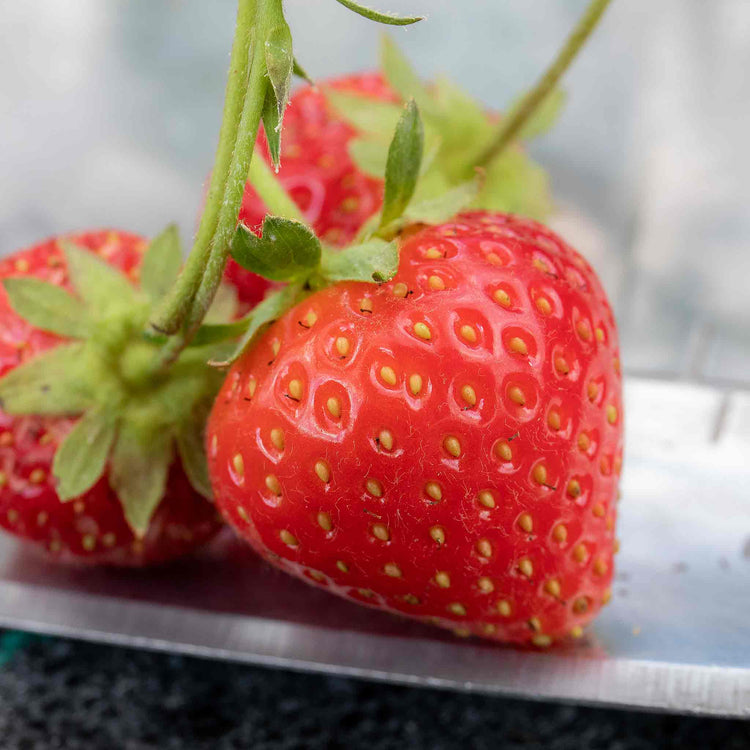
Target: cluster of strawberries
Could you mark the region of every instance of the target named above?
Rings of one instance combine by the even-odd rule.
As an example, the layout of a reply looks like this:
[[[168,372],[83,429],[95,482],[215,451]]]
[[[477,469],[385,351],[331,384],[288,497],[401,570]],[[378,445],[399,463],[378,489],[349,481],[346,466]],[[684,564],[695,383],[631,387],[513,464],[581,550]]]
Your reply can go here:
[[[445,82],[411,91],[425,117],[425,144],[442,178],[428,180],[418,210],[404,213],[389,237],[398,249],[398,270],[373,282],[308,283],[281,313],[259,328],[227,372],[205,364],[225,357],[224,344],[200,339],[167,369],[154,371],[146,354],[164,341],[145,332],[152,308],[164,298],[180,268],[179,244],[172,230],[151,242],[121,231],[97,231],[67,235],[7,256],[0,264],[0,526],[60,560],[136,567],[171,560],[207,542],[225,521],[273,566],[354,601],[470,634],[541,647],[577,636],[608,600],[613,570],[617,489],[622,461],[622,393],[616,325],[604,291],[590,264],[561,238],[527,215],[542,213],[548,197],[541,173],[518,144],[485,169],[459,213],[442,216],[435,194],[461,190],[455,153],[468,134],[497,127],[494,119]],[[330,256],[366,233],[390,189],[381,161],[393,157],[381,138],[399,116],[407,95],[391,50],[383,74],[366,74],[300,90],[292,97],[284,123],[284,165],[276,176]],[[279,275],[259,276],[230,259],[212,330],[231,327],[240,309],[256,309],[278,285]],[[258,237],[268,209],[249,183],[238,220]],[[243,263],[254,248],[252,242],[234,256]],[[269,159],[263,134],[255,148]]]

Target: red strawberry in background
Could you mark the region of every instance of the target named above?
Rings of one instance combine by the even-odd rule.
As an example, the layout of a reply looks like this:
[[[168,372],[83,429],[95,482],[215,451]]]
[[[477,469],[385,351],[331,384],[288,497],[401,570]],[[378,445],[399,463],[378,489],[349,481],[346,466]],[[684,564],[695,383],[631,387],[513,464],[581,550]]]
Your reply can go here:
[[[388,284],[343,283],[313,294],[285,314],[233,366],[215,404],[207,431],[209,467],[217,503],[228,522],[267,560],[290,573],[354,601],[473,634],[543,647],[568,635],[576,637],[608,599],[613,567],[617,485],[622,461],[622,408],[616,324],[601,286],[590,265],[561,239],[536,222],[502,214],[472,212],[440,225],[413,231],[400,240],[400,270]]]
[[[112,336],[111,352],[105,344],[76,344],[75,357],[85,358],[106,351],[115,358],[134,350],[125,336],[118,346],[117,333],[139,317],[135,310],[109,310],[112,316],[99,326],[84,314],[86,307],[74,294],[68,257],[62,246],[71,242],[77,265],[78,285],[98,284],[105,294],[119,283],[125,289],[139,279],[147,244],[141,237],[121,232],[99,231],[53,239],[0,260],[0,277],[19,305],[49,319],[49,328],[70,333],[72,338],[40,328],[21,317],[5,289],[0,289],[0,396],[5,410],[0,411],[0,526],[62,560],[133,566],[165,561],[187,553],[210,538],[219,527],[214,506],[192,487],[179,460],[164,449],[162,436],[171,428],[166,421],[152,440],[154,454],[163,453],[161,466],[135,461],[134,469],[146,474],[154,469],[157,485],[161,469],[164,483],[152,509],[136,507],[128,519],[122,500],[112,487],[111,466],[104,468],[85,492],[61,502],[54,467],[55,454],[80,421],[70,391],[80,387],[81,404],[88,403],[85,372],[74,373],[70,385],[64,369],[70,362],[51,360],[47,372],[28,368],[70,345],[71,340]],[[129,375],[121,363],[114,363],[117,374],[101,397],[111,400],[112,418],[122,425],[132,407],[116,403],[127,392],[116,385]],[[135,487],[135,504],[148,503],[148,486]],[[95,274],[108,266],[125,274],[84,279],[87,274]],[[106,301],[92,293],[87,301],[92,305],[101,304],[100,317],[107,318]],[[162,276],[161,284],[169,283],[169,262],[155,267]],[[179,249],[170,248],[172,273],[179,267]],[[95,376],[103,385],[109,375],[106,363]],[[107,430],[91,433],[96,440],[106,440]],[[125,299],[125,304],[142,305],[142,300],[134,293],[133,300]],[[168,378],[161,386],[164,398],[169,387]],[[147,521],[140,532],[137,527],[145,517]],[[33,413],[36,407],[44,407],[44,413]]]
[[[497,116],[445,78],[425,86],[390,39],[384,36],[381,51],[381,72],[371,72],[328,80],[315,87],[302,87],[292,96],[284,118],[283,160],[277,176],[280,184],[303,213],[306,222],[325,243],[340,248],[353,241],[365,225],[382,207],[386,151],[403,102],[414,96],[425,120],[432,163],[422,180],[417,200],[436,197],[470,178],[484,144],[490,143],[497,130]],[[543,220],[551,210],[548,177],[517,143],[498,158],[484,165],[483,185],[472,207],[511,212]],[[266,280],[246,270],[230,259],[226,272],[227,279],[235,285],[243,302],[252,306],[262,299],[269,285]],[[564,96],[554,88],[546,104],[532,117],[518,137],[524,142],[540,135],[552,126],[562,107]],[[239,218],[243,224],[257,231],[267,212],[267,206],[248,182]],[[259,154],[270,162],[265,136],[261,133],[258,140]]]
[[[366,221],[381,208],[383,180],[364,173],[357,167],[347,148],[357,132],[345,119],[334,111],[322,88],[305,87],[295,93],[286,112],[284,123],[284,159],[278,175],[279,182],[302,211],[306,220],[320,238],[335,246],[342,246],[353,240]],[[378,72],[341,78],[325,83],[327,87],[371,100],[396,102],[396,98]],[[226,279],[237,288],[241,301],[251,305],[261,300],[269,285],[268,281],[246,270],[230,258],[226,271]],[[266,205],[249,184],[238,219],[251,228],[258,228],[267,213]],[[259,153],[270,162],[265,137],[261,132],[258,141]]]

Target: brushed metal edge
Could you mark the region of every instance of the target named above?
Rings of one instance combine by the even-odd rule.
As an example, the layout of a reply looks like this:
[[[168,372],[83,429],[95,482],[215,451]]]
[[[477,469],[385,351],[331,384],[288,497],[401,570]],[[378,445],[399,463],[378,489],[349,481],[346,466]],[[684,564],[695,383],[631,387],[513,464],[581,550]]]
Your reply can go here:
[[[750,718],[750,669],[578,656],[574,654],[532,653],[466,643],[458,644],[342,631],[282,621],[208,612],[39,588],[10,583],[0,583],[0,626],[90,641],[296,670],[381,681],[409,686],[457,690],[540,700],[553,700],[591,705],[723,717]]]

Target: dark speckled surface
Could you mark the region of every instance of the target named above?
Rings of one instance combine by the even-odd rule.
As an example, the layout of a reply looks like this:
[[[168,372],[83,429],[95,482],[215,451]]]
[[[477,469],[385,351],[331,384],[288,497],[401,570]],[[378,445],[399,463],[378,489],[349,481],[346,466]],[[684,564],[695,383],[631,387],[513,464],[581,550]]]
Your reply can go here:
[[[517,701],[490,697],[378,685],[352,680],[300,674],[50,639],[34,639],[18,651],[0,671],[0,745],[3,750],[113,750],[152,750],[252,748],[256,750],[386,748],[443,750],[449,748],[477,749],[624,750],[700,749],[743,750],[750,747],[750,722],[680,717]]]

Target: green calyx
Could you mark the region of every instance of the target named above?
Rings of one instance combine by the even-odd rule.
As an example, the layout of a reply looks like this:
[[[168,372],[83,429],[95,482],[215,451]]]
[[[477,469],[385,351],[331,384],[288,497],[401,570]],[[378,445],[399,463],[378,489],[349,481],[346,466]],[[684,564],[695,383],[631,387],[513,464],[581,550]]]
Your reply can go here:
[[[225,345],[217,343],[186,349],[168,370],[160,368],[161,339],[143,333],[154,305],[158,305],[180,271],[181,251],[176,229],[171,226],[151,243],[142,261],[140,289],[134,286],[126,276],[88,250],[62,242],[73,292],[32,278],[14,277],[3,282],[13,309],[34,326],[70,340],[39,355],[0,378],[0,402],[4,411],[16,415],[81,417],[58,448],[52,467],[61,501],[71,501],[91,489],[105,473],[122,504],[125,517],[136,535],[142,536],[163,496],[170,467],[178,452],[187,475],[196,490],[210,499],[205,456],[202,449],[206,412],[220,386],[221,376],[205,362],[224,355]],[[213,324],[226,325],[233,317],[237,306],[228,292],[218,298]]]
[[[423,82],[405,57],[389,37],[384,36],[381,47],[381,70],[390,87],[405,101],[413,98],[419,106],[424,121],[426,160],[416,191],[415,202],[431,202],[458,188],[468,189],[467,182],[472,184],[476,166],[483,169],[481,181],[472,188],[474,195],[469,207],[506,211],[543,219],[552,209],[547,174],[520,145],[544,134],[553,126],[562,109],[565,97],[560,88],[554,87],[526,119],[513,141],[484,163],[479,156],[493,144],[498,131],[498,120],[480,103],[446,78],[440,78],[428,85]],[[350,154],[361,170],[376,177],[383,177],[389,137],[399,116],[400,105],[388,102],[375,102],[359,95],[330,89],[326,93],[334,109],[352,124],[359,134],[350,144]]]

